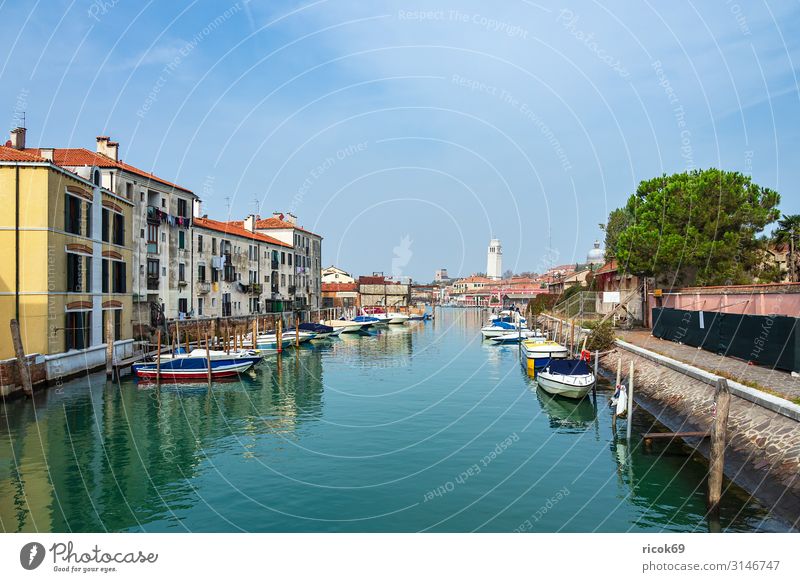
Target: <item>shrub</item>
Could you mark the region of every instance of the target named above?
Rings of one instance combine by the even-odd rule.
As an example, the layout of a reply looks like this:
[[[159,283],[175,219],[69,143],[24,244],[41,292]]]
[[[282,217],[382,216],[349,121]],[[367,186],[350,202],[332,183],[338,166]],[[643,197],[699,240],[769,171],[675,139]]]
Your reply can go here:
[[[615,337],[614,329],[608,321],[598,324],[589,334],[586,345],[586,349],[593,352],[596,351],[605,351],[609,349],[614,345]]]

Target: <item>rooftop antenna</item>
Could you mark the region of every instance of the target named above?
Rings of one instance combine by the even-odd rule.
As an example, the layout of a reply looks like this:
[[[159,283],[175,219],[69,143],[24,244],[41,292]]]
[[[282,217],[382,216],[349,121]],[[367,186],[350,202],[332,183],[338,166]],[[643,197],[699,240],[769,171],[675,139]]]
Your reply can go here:
[[[254,213],[257,217],[258,216],[260,212],[260,204],[257,195],[254,194],[253,197],[252,203],[254,206]]]
[[[225,197],[227,215],[228,219],[230,218],[231,210],[231,199],[230,195]]]
[[[21,125],[22,128],[26,129],[26,113],[27,112],[23,111],[20,113],[22,122]]]

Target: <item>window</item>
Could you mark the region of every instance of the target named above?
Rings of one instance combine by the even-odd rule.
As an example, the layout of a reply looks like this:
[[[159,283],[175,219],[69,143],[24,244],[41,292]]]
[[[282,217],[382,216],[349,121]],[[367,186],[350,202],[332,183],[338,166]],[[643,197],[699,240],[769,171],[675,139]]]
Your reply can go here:
[[[81,224],[82,204],[80,198],[73,196],[67,195],[65,201],[65,231],[72,234],[81,235]]]
[[[162,208],[166,208],[166,199],[164,198],[161,199],[161,204]]]
[[[93,174],[93,181],[94,185],[99,186],[101,185],[101,175],[99,171],[100,170],[95,170]]]
[[[291,266],[292,264],[292,256],[291,252],[288,256],[288,265]]]
[[[197,315],[202,317],[203,313],[203,298],[198,298],[197,309]]]
[[[188,313],[188,302],[187,298],[179,298],[178,301],[178,311],[185,314]]]
[[[73,253],[67,253],[67,292],[89,292],[91,279],[91,257]]]
[[[286,253],[282,251],[281,254],[281,264],[286,264]]]
[[[211,272],[211,282],[214,283],[218,282],[219,278],[219,270],[212,267]]]
[[[109,281],[110,263],[110,259],[102,259],[102,293],[109,293]]]
[[[179,277],[178,279],[181,283],[185,281],[185,264],[180,262],[179,267]]]
[[[159,274],[159,260],[147,259],[147,276],[150,278],[158,278]]]
[[[126,196],[129,200],[132,199],[133,195],[133,184],[131,183],[127,183],[126,186]]]
[[[183,217],[187,217],[187,200],[178,197],[177,204],[177,212],[178,216]]]
[[[117,245],[124,246],[125,242],[125,228],[124,215],[117,213],[113,213],[113,232],[112,239],[113,243]]]
[[[203,249],[203,237],[202,235],[198,235],[197,240],[197,251],[202,253]]]
[[[205,282],[206,280],[206,266],[204,265],[198,265],[198,281],[201,282]]]
[[[184,249],[185,247],[185,232],[181,229],[178,233],[178,248],[180,249]]]
[[[158,225],[148,224],[147,227],[147,252],[152,253],[158,253]]]
[[[126,264],[121,261],[113,261],[112,270],[112,275],[113,279],[112,284],[112,293],[127,293],[126,274]]]
[[[102,213],[101,238],[103,242],[110,242],[110,234],[109,230],[110,226],[110,218],[111,212],[107,209],[103,207]]]
[[[217,239],[213,237],[212,238],[212,254],[216,255],[217,251]]]
[[[89,348],[91,324],[91,311],[81,311],[79,312],[67,312],[65,322],[66,346],[66,350],[77,349],[84,349]]]

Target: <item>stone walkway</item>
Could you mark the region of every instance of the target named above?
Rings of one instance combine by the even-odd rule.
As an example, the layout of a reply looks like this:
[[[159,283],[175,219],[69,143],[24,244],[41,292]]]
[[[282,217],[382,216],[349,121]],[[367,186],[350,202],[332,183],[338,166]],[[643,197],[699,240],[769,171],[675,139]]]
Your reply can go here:
[[[794,377],[788,372],[748,364],[744,361],[719,355],[697,348],[653,337],[648,330],[623,331],[618,329],[617,335],[620,339],[638,346],[733,380],[752,387],[760,389],[800,404],[800,378]]]

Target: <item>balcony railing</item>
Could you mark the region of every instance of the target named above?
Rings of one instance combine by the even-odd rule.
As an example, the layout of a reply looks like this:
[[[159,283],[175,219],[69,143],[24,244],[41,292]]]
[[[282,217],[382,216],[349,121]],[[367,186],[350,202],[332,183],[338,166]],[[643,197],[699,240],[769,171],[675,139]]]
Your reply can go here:
[[[159,277],[157,276],[148,276],[147,279],[147,289],[150,290],[158,290],[159,288]]]
[[[199,281],[197,285],[197,292],[200,294],[206,294],[210,292],[211,288],[211,283],[206,281]]]

